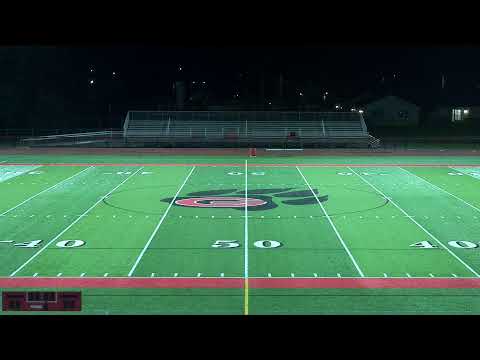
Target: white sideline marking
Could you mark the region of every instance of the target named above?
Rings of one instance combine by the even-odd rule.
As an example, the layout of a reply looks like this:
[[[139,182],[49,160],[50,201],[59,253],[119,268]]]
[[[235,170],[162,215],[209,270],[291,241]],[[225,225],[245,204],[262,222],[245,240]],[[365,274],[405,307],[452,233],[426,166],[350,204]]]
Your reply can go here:
[[[444,249],[448,252],[461,263],[476,276],[480,278],[480,274],[479,274],[454,253],[445,245],[426,229],[414,219],[408,215],[408,213],[404,210],[392,200],[389,201],[404,214],[413,222],[435,241]],[[367,180],[361,176],[350,167],[349,166],[350,171],[354,172],[358,176],[366,183],[369,185],[381,195],[384,197],[386,197],[384,193],[382,192]]]
[[[308,187],[314,196],[320,206],[322,210],[329,222],[336,234],[339,240],[359,273],[361,277],[365,277],[362,271],[355,260],[353,256],[350,252],[348,248],[342,238],[322,204],[306,179],[301,171],[297,165],[296,167],[297,169],[300,174]]]
[[[93,166],[89,166],[91,167],[86,168],[70,177],[61,181],[54,185],[30,197],[14,207],[0,214],[0,216],[3,216],[12,211],[31,200],[44,193],[50,190],[80,174],[89,169],[93,168]]]
[[[248,279],[249,274],[248,263],[248,238],[249,240],[248,233],[248,207],[247,202],[248,194],[248,162],[249,161],[245,160],[245,205],[244,210],[245,214],[244,237],[244,279]]]
[[[128,274],[129,278],[133,274],[141,259],[143,258],[144,254],[155,236],[173,204],[176,199],[181,191],[193,172],[197,166],[193,166],[192,170],[191,170],[178,190],[174,197],[171,201],[167,209],[164,213],[156,227],[152,233],[149,239],[136,260],[133,266]]]
[[[15,241],[11,240],[2,240],[4,241],[0,241],[0,243],[12,243]]]
[[[83,218],[78,216],[74,221],[56,236],[40,249],[33,255],[23,264],[12,273],[9,276],[13,276],[21,270],[34,259],[40,254],[49,246],[55,241],[59,238],[71,228],[78,222]],[[125,179],[118,185],[111,190],[104,196],[83,213],[82,215],[85,215],[95,208],[98,204],[102,202],[104,198],[108,196],[116,190],[133,176],[139,172],[143,167],[137,170],[137,171],[130,175]]]
[[[480,209],[464,200],[449,192],[443,189],[423,178],[401,167],[399,168],[410,174],[422,180],[427,183],[431,186],[453,197],[458,200],[477,211],[480,212]]]

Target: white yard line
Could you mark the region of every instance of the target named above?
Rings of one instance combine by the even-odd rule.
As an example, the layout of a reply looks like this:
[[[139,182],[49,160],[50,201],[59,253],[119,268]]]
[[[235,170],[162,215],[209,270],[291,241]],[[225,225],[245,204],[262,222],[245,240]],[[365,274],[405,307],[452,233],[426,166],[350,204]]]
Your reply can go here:
[[[174,197],[171,201],[168,207],[161,218],[159,222],[152,233],[146,244],[137,258],[133,266],[128,274],[129,277],[131,277],[142,258],[143,258],[144,254],[155,236],[157,233],[164,220],[169,212],[170,209],[181,191],[193,172],[197,166],[193,166],[192,170],[191,170],[178,190]]]
[[[245,215],[244,238],[244,279],[248,279],[249,274],[248,263],[248,208],[247,202],[248,196],[247,194],[248,190],[248,163],[246,159],[245,161],[245,207],[244,211]]]
[[[34,259],[44,251],[51,244],[59,238],[84,217],[82,216],[81,217],[77,217],[75,221],[74,221],[61,232],[51,240],[43,247],[40,249],[18,268],[14,272],[9,275],[14,276]],[[130,175],[118,185],[111,190],[105,195],[103,196],[94,204],[81,215],[85,215],[86,215],[107,197],[111,194],[132,177],[138,173],[143,167],[142,167]]]
[[[401,167],[399,167],[399,168],[412,175],[422,180],[430,185],[435,188],[451,196],[477,211],[480,212],[480,209],[477,207],[473,205],[451,193],[445,190],[415,174],[414,174],[407,170]]]
[[[301,171],[297,165],[296,167],[297,169],[306,184],[310,190],[320,206],[322,210],[329,222],[336,234],[343,247],[347,253],[355,267],[359,273],[361,277],[362,277],[366,276],[364,274],[357,263],[355,259],[346,245],[333,222],[320,201]]]
[[[0,214],[0,216],[3,216],[19,207],[33,199],[42,194],[60,185],[65,182],[70,180],[75,177],[88,170],[89,169],[93,168],[93,166],[89,166],[91,167],[86,168],[70,177],[61,181],[58,183],[34,195],[30,197],[14,207]]]
[[[413,222],[428,235],[434,240],[444,249],[448,252],[470,271],[479,278],[480,274],[479,274],[454,253],[446,246],[432,234],[420,224],[404,210],[398,205],[389,197],[388,197],[381,191],[372,184],[367,180],[365,179],[351,168],[349,167],[350,171],[356,174],[362,180],[376,191],[390,202]]]
[[[7,161],[5,159],[4,161],[0,161],[0,165],[2,163],[6,163]]]

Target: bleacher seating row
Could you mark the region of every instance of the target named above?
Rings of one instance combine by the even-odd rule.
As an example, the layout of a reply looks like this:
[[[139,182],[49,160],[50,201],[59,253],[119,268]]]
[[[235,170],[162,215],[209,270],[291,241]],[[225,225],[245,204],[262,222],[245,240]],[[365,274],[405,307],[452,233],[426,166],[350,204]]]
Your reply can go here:
[[[260,139],[275,141],[313,141],[334,143],[336,139],[340,142],[351,141],[368,144],[372,144],[372,137],[368,133],[362,114],[354,112],[343,113],[339,112],[328,113],[294,112],[217,112],[159,112],[139,112],[133,111],[128,113],[124,126],[124,137],[126,141],[143,141],[151,139],[174,141],[239,141],[254,141]]]

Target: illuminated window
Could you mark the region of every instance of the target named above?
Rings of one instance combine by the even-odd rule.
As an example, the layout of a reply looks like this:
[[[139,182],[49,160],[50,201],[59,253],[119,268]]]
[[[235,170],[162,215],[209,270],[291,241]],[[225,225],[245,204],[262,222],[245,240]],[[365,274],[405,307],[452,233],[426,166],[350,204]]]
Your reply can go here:
[[[452,116],[451,121],[454,122],[461,121],[463,118],[463,113],[462,109],[452,109]]]

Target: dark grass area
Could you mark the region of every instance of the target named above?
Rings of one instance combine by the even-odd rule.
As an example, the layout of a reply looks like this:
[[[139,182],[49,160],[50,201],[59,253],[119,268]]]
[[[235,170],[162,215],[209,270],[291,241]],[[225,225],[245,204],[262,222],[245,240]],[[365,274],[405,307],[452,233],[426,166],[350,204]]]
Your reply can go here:
[[[251,289],[249,296],[249,315],[461,315],[480,315],[480,289]],[[62,312],[2,312],[1,315],[37,314],[112,315],[242,315],[244,311],[244,295],[242,289],[83,289],[83,311],[70,313]]]

